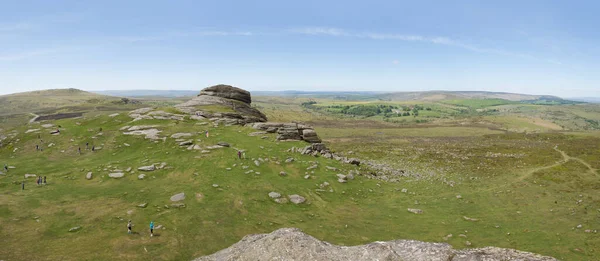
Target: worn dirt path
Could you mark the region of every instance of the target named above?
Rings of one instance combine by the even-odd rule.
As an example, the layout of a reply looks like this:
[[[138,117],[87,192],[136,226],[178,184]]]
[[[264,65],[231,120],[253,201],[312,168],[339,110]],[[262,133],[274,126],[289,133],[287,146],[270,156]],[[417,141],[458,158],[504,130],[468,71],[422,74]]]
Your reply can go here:
[[[519,177],[517,181],[522,181],[527,178],[531,176],[535,173],[542,170],[549,169],[554,167],[559,166],[571,160],[573,160],[577,161],[582,164],[588,168],[589,172],[599,177],[598,170],[593,168],[590,164],[583,160],[579,158],[569,156],[567,153],[561,150],[556,146],[553,149],[558,152],[562,155],[563,159],[559,161],[554,164],[546,166],[536,168],[529,171],[525,174]]]

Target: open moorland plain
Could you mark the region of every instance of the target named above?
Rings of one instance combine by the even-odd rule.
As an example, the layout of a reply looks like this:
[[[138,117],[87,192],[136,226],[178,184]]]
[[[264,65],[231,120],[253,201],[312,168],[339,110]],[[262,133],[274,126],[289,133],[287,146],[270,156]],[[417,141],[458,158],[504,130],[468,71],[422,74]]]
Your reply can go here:
[[[52,104],[36,107],[25,105],[14,97],[0,97],[0,102],[11,102],[0,109],[0,164],[6,167],[0,170],[0,260],[188,260],[216,252],[233,244],[248,234],[268,233],[281,228],[296,227],[318,239],[341,245],[357,245],[377,241],[404,239],[447,243],[458,249],[492,246],[532,252],[565,260],[599,260],[600,252],[600,105],[574,102],[554,97],[495,93],[443,92],[384,94],[294,94],[251,97],[231,95],[223,103],[219,88],[211,87],[195,98],[122,99],[73,90]],[[308,135],[297,140],[283,129],[260,129],[266,119],[270,122],[294,122],[316,132],[328,149],[328,153],[307,153]],[[155,223],[154,236],[150,237],[149,224]],[[132,234],[126,233],[129,219],[133,225]],[[45,98],[30,93],[28,100]],[[80,97],[75,107],[73,95]]]

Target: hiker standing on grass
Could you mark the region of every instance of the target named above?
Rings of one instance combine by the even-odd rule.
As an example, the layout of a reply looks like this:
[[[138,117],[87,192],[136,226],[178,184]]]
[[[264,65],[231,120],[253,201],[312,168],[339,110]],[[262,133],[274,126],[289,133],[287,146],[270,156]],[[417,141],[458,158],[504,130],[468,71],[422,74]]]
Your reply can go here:
[[[36,151],[39,151],[39,145],[36,144]]]
[[[4,168],[6,172],[8,172],[8,168],[7,164],[4,164]]]
[[[151,235],[149,236],[153,237],[154,222],[152,220],[150,223],[150,227],[149,225],[150,229],[150,233]]]
[[[23,180],[21,186],[22,184],[22,190],[24,190],[25,184],[25,183]]]
[[[95,146],[92,146],[92,151],[95,151]]]
[[[79,154],[81,154],[81,147],[79,147],[78,150]]]
[[[129,220],[127,226],[128,230],[128,234],[131,234],[132,232],[132,222],[133,221]]]
[[[242,155],[242,152],[238,150],[237,152],[238,158],[239,159],[241,159]]]
[[[89,144],[90,143],[86,142],[86,150],[90,149],[89,148]]]
[[[43,179],[43,185],[46,185],[46,176],[44,176]]]

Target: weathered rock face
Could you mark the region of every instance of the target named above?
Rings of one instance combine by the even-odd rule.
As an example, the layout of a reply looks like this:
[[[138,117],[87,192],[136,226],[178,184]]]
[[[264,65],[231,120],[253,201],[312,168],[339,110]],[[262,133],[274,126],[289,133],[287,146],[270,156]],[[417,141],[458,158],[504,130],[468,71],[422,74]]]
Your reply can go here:
[[[228,125],[240,125],[257,122],[266,122],[267,118],[263,113],[256,109],[251,107],[251,96],[249,92],[233,86],[220,84],[203,89],[198,96],[191,100],[175,106],[182,111],[191,114],[195,118],[200,120],[209,119],[215,122],[222,122]],[[204,105],[217,105],[231,108],[234,112],[218,112],[214,113],[203,111],[197,107]]]
[[[240,88],[235,87],[228,85],[220,84],[213,86],[209,87],[202,90],[198,96],[204,95],[213,96],[229,99],[240,101],[249,104],[251,103],[251,96],[249,92]]]
[[[268,133],[278,133],[277,140],[304,140],[311,143],[320,143],[321,141],[317,134],[312,127],[307,125],[296,123],[287,123],[265,122],[259,122],[253,124],[253,128],[264,131]]]
[[[538,261],[557,261],[553,258],[515,250],[490,247],[475,249],[455,250],[447,243],[429,243],[411,240],[398,240],[383,242],[376,242],[364,245],[347,247],[334,245],[314,238],[295,228],[283,228],[268,234],[258,234],[245,236],[242,240],[228,248],[211,255],[198,258],[194,261],[253,260],[329,260],[333,261],[360,260],[435,261],[461,261],[474,260],[497,261],[519,260]]]

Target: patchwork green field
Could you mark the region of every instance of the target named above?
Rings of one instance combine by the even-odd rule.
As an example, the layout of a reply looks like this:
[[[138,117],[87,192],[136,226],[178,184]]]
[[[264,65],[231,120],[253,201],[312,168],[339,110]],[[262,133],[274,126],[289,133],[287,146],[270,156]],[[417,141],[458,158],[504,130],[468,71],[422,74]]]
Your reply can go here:
[[[342,245],[357,245],[379,240],[408,239],[450,243],[456,248],[493,246],[511,248],[552,256],[562,260],[598,260],[600,245],[600,137],[593,131],[582,129],[572,133],[564,130],[564,125],[551,119],[522,117],[522,108],[534,106],[534,116],[546,109],[555,113],[561,109],[547,105],[513,105],[519,112],[496,112],[492,115],[481,115],[477,112],[432,120],[425,123],[397,123],[385,121],[382,117],[349,117],[301,106],[308,98],[257,97],[254,104],[273,121],[297,121],[312,124],[327,146],[337,153],[379,163],[407,173],[396,182],[383,182],[377,172],[363,164],[359,167],[324,158],[288,152],[290,148],[307,146],[305,142],[275,142],[275,134],[266,134],[266,138],[248,135],[257,130],[250,127],[214,125],[208,121],[191,120],[187,115],[183,121],[148,119],[134,121],[124,113],[109,118],[108,113],[88,113],[79,118],[32,123],[23,122],[2,127],[1,165],[15,166],[0,176],[0,236],[3,240],[0,256],[2,260],[186,260],[215,252],[236,242],[248,234],[270,232],[281,227],[297,227],[319,239]],[[124,135],[123,126],[155,125],[166,139],[153,141],[140,136]],[[598,109],[590,105],[561,105],[566,114],[577,113],[586,119],[594,118]],[[304,204],[278,204],[269,197],[269,191],[285,195],[299,194],[307,199]],[[206,150],[189,150],[170,135],[189,132],[189,139]],[[361,174],[346,183],[338,183],[336,174],[357,171]],[[433,113],[454,110],[455,106],[429,102]],[[37,186],[34,178],[24,178],[25,173],[47,176],[47,185]],[[165,168],[149,172],[138,171],[137,167],[165,163]],[[185,192],[184,207],[171,201],[170,196]],[[61,135],[50,135],[51,128],[43,128],[41,124],[61,125]],[[419,102],[425,109],[413,119],[438,116],[426,114],[427,103]],[[156,223],[155,237],[149,237],[148,223]],[[107,174],[120,171],[126,174],[121,179],[110,178]],[[208,149],[220,142],[228,142],[232,147]],[[127,234],[127,220],[134,222],[133,234]],[[424,210],[420,215],[407,212],[408,207]],[[245,151],[246,159],[237,159],[237,149]],[[417,105],[411,102],[398,102],[397,106]],[[179,113],[175,108],[162,108],[169,113]],[[100,150],[85,150],[86,143]],[[86,179],[87,172],[92,172],[93,179]],[[44,151],[35,150],[39,144]]]

